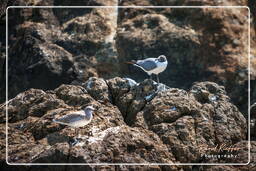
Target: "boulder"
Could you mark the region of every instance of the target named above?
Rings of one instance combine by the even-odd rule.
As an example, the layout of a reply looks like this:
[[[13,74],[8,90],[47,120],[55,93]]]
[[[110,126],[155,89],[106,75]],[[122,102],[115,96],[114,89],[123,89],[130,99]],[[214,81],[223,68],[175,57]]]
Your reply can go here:
[[[201,145],[209,147],[224,143],[233,144],[245,139],[246,138],[247,128],[246,120],[236,107],[230,102],[223,87],[211,82],[203,82],[201,83],[195,83],[189,92],[179,89],[172,88],[158,93],[150,102],[146,104],[142,111],[137,114],[135,118],[135,122],[134,126],[138,127],[143,127],[153,131],[160,136],[163,142],[169,146],[171,152],[173,153],[177,160],[184,162],[196,162],[200,161],[200,151],[197,151]]]

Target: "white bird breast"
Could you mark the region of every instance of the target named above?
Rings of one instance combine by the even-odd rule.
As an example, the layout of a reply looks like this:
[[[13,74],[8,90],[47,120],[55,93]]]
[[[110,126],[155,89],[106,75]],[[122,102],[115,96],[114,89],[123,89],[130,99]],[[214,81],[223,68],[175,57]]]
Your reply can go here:
[[[155,63],[157,64],[157,67],[154,69],[150,71],[147,72],[151,74],[153,73],[154,74],[158,74],[162,72],[166,69],[168,62],[166,61],[164,62],[159,62]]]
[[[74,123],[70,123],[70,126],[74,127],[78,127],[76,128],[81,127],[82,127],[90,123],[91,122],[91,118],[90,120],[81,120]]]
[[[90,123],[92,119],[91,117],[89,120],[84,120],[86,119],[79,120],[75,122],[67,123],[62,123],[62,124],[77,128],[80,127],[82,127]]]

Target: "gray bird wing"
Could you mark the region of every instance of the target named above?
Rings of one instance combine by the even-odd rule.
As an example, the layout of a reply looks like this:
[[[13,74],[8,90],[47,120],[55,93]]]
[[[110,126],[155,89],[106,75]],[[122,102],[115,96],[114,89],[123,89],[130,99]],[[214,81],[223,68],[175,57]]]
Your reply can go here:
[[[84,119],[84,116],[80,114],[74,114],[76,113],[72,114],[66,115],[60,118],[56,119],[55,118],[55,122],[70,123],[78,121]]]
[[[151,58],[143,60],[138,60],[136,63],[136,64],[144,69],[144,70],[149,71],[155,69],[157,66],[156,62],[154,58]]]

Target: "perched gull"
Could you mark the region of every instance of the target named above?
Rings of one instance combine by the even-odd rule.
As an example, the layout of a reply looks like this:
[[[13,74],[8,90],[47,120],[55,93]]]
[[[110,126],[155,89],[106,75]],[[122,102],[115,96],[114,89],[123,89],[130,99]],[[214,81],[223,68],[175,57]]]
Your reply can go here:
[[[126,63],[132,64],[140,68],[144,71],[151,77],[151,74],[155,74],[157,77],[157,81],[159,84],[159,79],[158,74],[162,72],[166,69],[168,62],[165,55],[161,55],[157,58],[146,58],[148,59],[134,61],[128,62]]]
[[[55,122],[64,125],[69,125],[67,126],[73,127],[75,128],[75,132],[77,135],[77,128],[82,127],[90,123],[93,117],[93,111],[96,110],[92,107],[94,106],[87,106],[84,110],[74,111],[70,111],[65,115],[59,118],[55,119],[52,120]]]

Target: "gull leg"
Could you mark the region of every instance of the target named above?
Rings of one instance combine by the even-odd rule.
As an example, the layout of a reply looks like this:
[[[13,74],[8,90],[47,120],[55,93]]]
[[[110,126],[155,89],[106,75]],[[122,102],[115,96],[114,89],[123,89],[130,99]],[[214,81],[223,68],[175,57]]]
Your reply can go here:
[[[78,129],[76,128],[75,128],[75,135],[76,137],[78,133]]]
[[[77,128],[73,128],[75,129],[75,134],[72,140],[69,142],[71,146],[75,146],[79,141],[76,137],[78,129],[77,131]]]
[[[151,73],[150,75],[150,79],[153,80],[152,75]]]
[[[79,139],[80,137],[81,139],[81,132],[79,128],[77,129],[79,129],[77,133]]]
[[[77,127],[76,129],[75,127],[75,137],[76,141],[78,139],[76,138],[79,132]]]
[[[157,73],[156,77],[157,75],[157,83],[159,83],[159,78]]]

